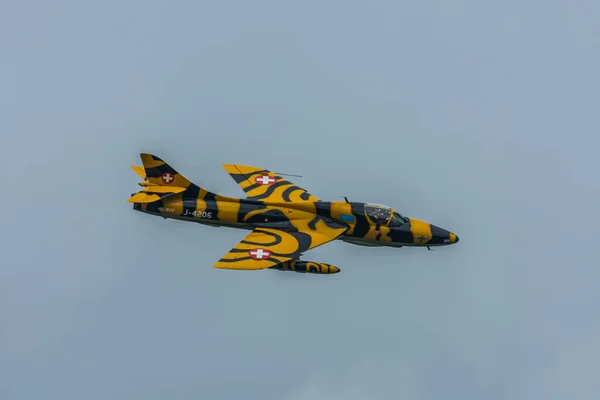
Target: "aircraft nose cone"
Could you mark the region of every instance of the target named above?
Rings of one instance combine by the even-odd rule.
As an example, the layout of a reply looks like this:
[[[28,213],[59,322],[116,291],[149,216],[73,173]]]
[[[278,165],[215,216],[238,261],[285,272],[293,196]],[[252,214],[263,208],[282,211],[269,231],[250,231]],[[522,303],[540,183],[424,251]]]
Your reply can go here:
[[[459,241],[459,237],[455,234],[451,232],[449,232],[449,238],[450,244],[453,244],[458,242]]]
[[[458,237],[453,233],[447,230],[431,224],[431,231],[432,237],[428,244],[435,245],[448,245],[456,243],[458,241]]]

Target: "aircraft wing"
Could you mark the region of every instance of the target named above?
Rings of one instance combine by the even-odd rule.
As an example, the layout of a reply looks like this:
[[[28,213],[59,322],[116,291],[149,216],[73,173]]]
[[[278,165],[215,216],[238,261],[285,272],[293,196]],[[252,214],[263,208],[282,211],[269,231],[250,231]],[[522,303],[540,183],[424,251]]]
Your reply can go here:
[[[298,258],[303,252],[334,240],[347,230],[347,226],[319,217],[309,220],[295,220],[291,222],[284,222],[276,228],[257,227],[218,261],[214,266],[215,268],[241,270],[255,270],[268,268],[289,260]]]
[[[249,199],[270,201],[275,202],[300,202],[305,201],[312,202],[320,200],[302,188],[274,173],[268,170],[256,167],[233,164],[223,164],[224,168],[231,176],[246,194]]]

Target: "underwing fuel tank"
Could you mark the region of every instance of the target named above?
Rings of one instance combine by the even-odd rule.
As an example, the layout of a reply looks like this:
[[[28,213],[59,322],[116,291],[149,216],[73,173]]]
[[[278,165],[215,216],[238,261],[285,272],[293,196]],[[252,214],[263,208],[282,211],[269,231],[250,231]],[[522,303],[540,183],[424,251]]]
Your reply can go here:
[[[334,274],[340,272],[340,269],[334,266],[328,264],[317,262],[298,260],[292,260],[277,265],[269,268],[270,269],[274,269],[282,271],[291,271],[301,273],[328,274]]]

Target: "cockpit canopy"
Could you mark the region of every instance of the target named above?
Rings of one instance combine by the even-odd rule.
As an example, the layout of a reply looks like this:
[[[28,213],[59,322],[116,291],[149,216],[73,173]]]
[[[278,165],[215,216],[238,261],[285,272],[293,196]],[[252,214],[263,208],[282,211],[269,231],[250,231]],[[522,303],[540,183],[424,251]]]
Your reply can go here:
[[[378,224],[382,226],[397,227],[409,222],[409,219],[401,215],[395,211],[390,207],[384,205],[374,204],[365,204],[365,212],[368,217],[373,223]]]

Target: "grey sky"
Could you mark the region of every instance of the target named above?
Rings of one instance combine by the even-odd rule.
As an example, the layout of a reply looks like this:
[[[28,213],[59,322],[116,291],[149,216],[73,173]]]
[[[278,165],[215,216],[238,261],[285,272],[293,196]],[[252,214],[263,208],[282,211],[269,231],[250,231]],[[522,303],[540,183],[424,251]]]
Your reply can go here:
[[[0,13],[0,126],[3,137],[1,178],[4,182],[0,277],[0,398],[8,400],[59,399],[398,399],[599,399],[600,338],[597,245],[600,193],[598,147],[600,5],[597,1],[321,2],[164,2],[142,1],[5,2]],[[294,181],[320,198],[379,202],[458,233],[460,244],[430,252],[419,249],[370,249],[337,242],[310,251],[304,258],[334,264],[343,271],[333,276],[215,270],[211,266],[247,232],[157,219],[134,212],[125,200],[137,187],[138,178],[128,166],[139,163],[139,152],[156,153],[197,184],[226,195],[244,195],[220,164],[242,163],[305,176]]]

